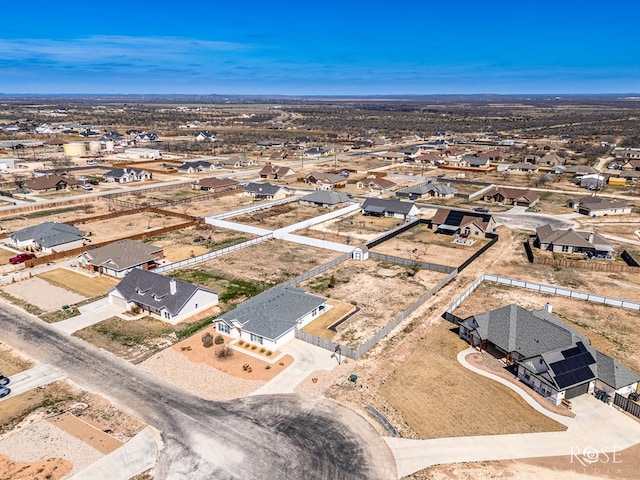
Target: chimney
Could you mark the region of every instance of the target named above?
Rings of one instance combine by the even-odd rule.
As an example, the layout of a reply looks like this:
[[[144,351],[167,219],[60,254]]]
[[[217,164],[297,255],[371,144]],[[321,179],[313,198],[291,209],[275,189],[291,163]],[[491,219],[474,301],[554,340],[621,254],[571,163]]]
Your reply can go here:
[[[550,302],[547,302],[544,307],[544,308],[548,313],[552,313],[552,306]]]
[[[170,293],[171,295],[175,295],[177,291],[177,287],[176,280],[171,278],[169,286],[170,288]]]

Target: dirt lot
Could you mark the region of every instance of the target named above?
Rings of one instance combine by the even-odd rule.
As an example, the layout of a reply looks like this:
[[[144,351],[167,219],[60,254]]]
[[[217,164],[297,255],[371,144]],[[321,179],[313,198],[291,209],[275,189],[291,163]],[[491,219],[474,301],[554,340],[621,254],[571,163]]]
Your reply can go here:
[[[416,261],[428,262],[450,266],[456,266],[461,264],[488,243],[489,239],[474,239],[473,245],[468,246],[453,242],[453,236],[436,234],[424,224],[420,224],[373,248],[372,251],[389,255],[396,256]]]
[[[107,202],[97,201],[90,203],[37,211],[18,215],[14,214],[5,216],[0,218],[0,222],[4,228],[11,232],[19,230],[26,227],[49,221],[62,222],[72,221],[89,217],[95,215],[100,215],[109,213]]]
[[[107,276],[94,277],[67,269],[61,268],[37,274],[37,277],[42,279],[50,284],[78,294],[87,298],[105,294],[117,284],[117,280]]]
[[[59,309],[64,305],[71,305],[83,301],[86,297],[75,292],[53,285],[42,279],[37,277],[33,277],[22,281],[5,285],[2,290],[12,296],[36,307],[43,312],[50,312]]]
[[[195,256],[200,255],[213,250],[217,250],[246,241],[256,237],[253,235],[214,227],[210,225],[202,224],[148,238],[145,242],[164,248],[164,255],[168,262],[175,262]]]
[[[327,213],[326,209],[318,208],[320,207],[302,206],[297,201],[275,206],[265,210],[261,210],[251,214],[235,217],[231,220],[238,223],[252,225],[273,230],[287,226]]]
[[[220,310],[217,306],[204,312],[189,322],[183,322],[175,326],[156,318],[148,316],[133,320],[125,320],[118,317],[114,317],[77,331],[73,335],[86,341],[99,348],[104,349],[132,363],[139,363],[157,352],[174,344],[180,339],[190,335],[204,327],[209,322],[206,318],[212,318],[220,314]]]
[[[185,219],[170,216],[153,212],[144,212],[135,214],[129,215],[77,225],[86,234],[90,236],[93,242],[100,242],[113,241],[131,235],[139,233],[149,232],[185,222]]]
[[[426,291],[443,278],[444,274],[425,270],[415,271],[408,267],[369,259],[365,262],[347,261],[301,284],[300,287],[314,293],[357,306],[359,311],[338,327],[338,334],[331,339],[355,349],[413,303]]]
[[[269,240],[208,261],[199,265],[197,269],[184,269],[174,273],[176,278],[194,283],[221,293],[220,301],[224,303],[231,302],[236,303],[246,298],[254,295],[269,287],[287,280],[339,256],[338,252],[277,240]]]

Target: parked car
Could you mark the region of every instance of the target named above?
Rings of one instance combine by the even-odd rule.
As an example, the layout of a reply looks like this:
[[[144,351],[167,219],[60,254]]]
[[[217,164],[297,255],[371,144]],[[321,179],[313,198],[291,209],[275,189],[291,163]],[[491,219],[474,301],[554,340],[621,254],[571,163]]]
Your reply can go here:
[[[0,398],[2,398],[10,394],[11,393],[11,389],[4,386],[0,386]]]
[[[7,377],[5,377],[1,372],[0,374],[0,386],[4,386],[10,383],[10,379]]]
[[[99,185],[99,180],[95,179],[92,179],[88,182],[92,185]]]
[[[28,260],[36,258],[36,255],[32,253],[21,253],[16,256],[9,259],[10,264],[19,264],[28,261]]]
[[[92,186],[88,184],[84,184],[83,186],[82,184],[82,189],[85,190],[93,190],[93,187]]]
[[[489,209],[486,207],[475,207],[473,210],[477,212],[485,213],[489,212]]]

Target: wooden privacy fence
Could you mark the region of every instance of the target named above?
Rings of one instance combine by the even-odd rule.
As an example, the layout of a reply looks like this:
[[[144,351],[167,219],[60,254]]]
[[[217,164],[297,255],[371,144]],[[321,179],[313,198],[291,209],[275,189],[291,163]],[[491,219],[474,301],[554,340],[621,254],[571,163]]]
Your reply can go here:
[[[617,272],[640,273],[640,267],[636,261],[626,250],[622,252],[621,256],[628,265],[622,265],[614,260],[607,261],[603,260],[599,261],[595,260],[585,261],[587,260],[575,260],[543,257],[536,255],[530,241],[526,241],[524,245],[529,262],[534,264],[543,265],[583,269],[595,271],[610,272]]]
[[[640,404],[637,403],[617,393],[616,392],[614,399],[614,404],[623,410],[640,419]]]

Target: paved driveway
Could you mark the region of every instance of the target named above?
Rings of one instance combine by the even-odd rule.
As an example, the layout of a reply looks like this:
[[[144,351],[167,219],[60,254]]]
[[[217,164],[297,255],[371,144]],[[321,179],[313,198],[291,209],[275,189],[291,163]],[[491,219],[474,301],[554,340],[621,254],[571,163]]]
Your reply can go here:
[[[333,356],[332,352],[326,350],[298,339],[292,339],[281,348],[282,352],[290,355],[294,358],[294,362],[287,368],[262,387],[255,391],[250,395],[259,395],[285,393],[293,393],[296,386],[314,372],[318,370],[331,370],[338,365],[337,359]]]
[[[49,365],[43,364],[38,364],[38,365],[28,370],[21,372],[10,377],[10,383],[6,386],[11,389],[11,394],[8,396],[1,399],[0,402],[4,400],[28,391],[34,388],[51,383],[65,377],[62,373]]]
[[[104,298],[95,302],[79,307],[80,315],[68,319],[51,325],[55,328],[67,334],[72,334],[77,331],[122,313],[122,307],[117,306],[109,303],[108,298]]]

